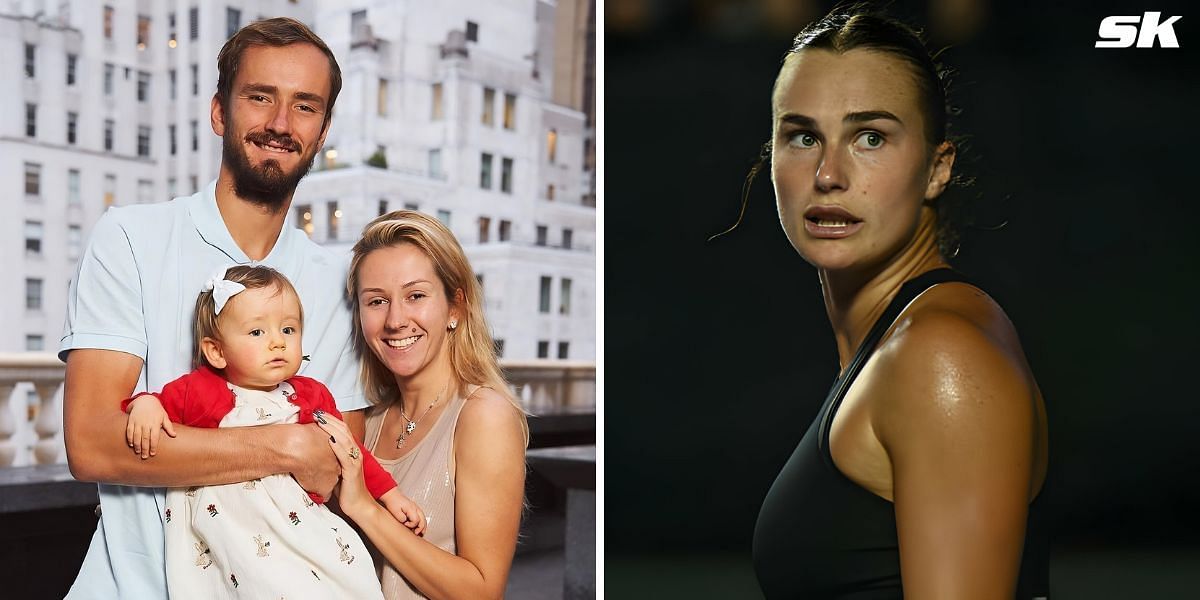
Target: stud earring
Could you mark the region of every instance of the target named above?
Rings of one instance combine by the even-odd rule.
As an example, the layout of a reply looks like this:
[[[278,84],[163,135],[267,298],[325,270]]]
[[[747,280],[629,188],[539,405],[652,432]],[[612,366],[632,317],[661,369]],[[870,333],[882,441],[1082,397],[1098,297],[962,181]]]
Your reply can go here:
[[[458,322],[456,321],[451,321],[449,324],[449,329],[451,330],[455,330],[457,326]]]

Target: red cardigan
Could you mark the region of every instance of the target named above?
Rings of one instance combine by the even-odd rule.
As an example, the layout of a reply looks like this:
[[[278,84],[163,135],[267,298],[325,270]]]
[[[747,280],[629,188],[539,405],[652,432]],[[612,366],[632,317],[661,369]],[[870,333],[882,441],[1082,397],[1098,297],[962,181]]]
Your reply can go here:
[[[227,386],[226,380],[208,366],[201,367],[169,383],[159,393],[147,392],[158,398],[172,422],[200,428],[218,428],[221,421],[234,407],[235,396]],[[340,419],[341,415],[328,389],[318,381],[304,376],[295,376],[287,381],[296,392],[288,399],[299,408],[298,423],[303,424],[314,423],[313,410],[319,409]],[[382,468],[372,454],[359,444],[364,461],[363,470],[366,487],[373,497],[378,498],[397,485],[389,473]],[[122,401],[121,408],[124,413],[133,398]],[[310,492],[310,497],[317,502],[325,502],[320,496]]]

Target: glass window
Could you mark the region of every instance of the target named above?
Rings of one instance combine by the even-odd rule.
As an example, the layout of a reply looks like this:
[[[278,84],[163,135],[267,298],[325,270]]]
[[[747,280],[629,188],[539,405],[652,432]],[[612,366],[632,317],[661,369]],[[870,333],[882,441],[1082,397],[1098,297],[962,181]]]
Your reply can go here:
[[[176,14],[172,12],[168,14],[168,48],[176,48],[178,43],[177,40],[177,29]]]
[[[445,175],[443,171],[441,149],[430,149],[428,152],[428,166],[429,176],[434,179],[444,179]]]
[[[555,185],[551,183],[552,184],[547,184],[546,192],[545,196],[548,201],[553,201],[555,197],[556,190]]]
[[[539,295],[539,313],[550,313],[550,301],[552,278],[548,276],[540,276]]]
[[[27,220],[25,223],[25,250],[27,255],[40,255],[42,251],[43,225],[42,221],[35,221]]]
[[[448,228],[450,227],[451,214],[449,210],[439,209],[436,213],[437,219],[441,222]]]
[[[495,339],[494,342],[495,356],[498,358],[503,358],[505,343],[503,339]]]
[[[226,7],[226,39],[233,37],[241,27],[240,23],[241,17],[241,10],[231,7]]]
[[[44,351],[44,336],[37,334],[26,334],[25,350],[31,352]]]
[[[415,211],[419,211],[419,205],[415,203],[405,203],[404,205],[404,209],[407,210]]]
[[[573,244],[573,230],[569,228],[564,228],[562,232],[562,248],[567,249],[571,249]]]
[[[328,225],[327,228],[327,240],[333,241],[338,239],[338,231],[342,215],[342,211],[339,209],[337,201],[328,201],[327,206]]]
[[[486,243],[489,241],[490,225],[491,221],[489,217],[481,216],[478,220],[478,239],[479,243]]]
[[[27,78],[35,78],[36,54],[36,46],[32,44],[24,44],[24,56],[25,60],[24,64],[25,74]]]
[[[168,73],[169,77],[169,97],[172,101],[176,99],[177,91],[177,69],[170,69]]]
[[[536,225],[536,237],[535,244],[538,246],[547,246],[547,241],[548,227],[544,225]]]
[[[191,7],[189,10],[189,39],[194,40],[198,40],[199,20],[198,7]]]
[[[191,92],[193,96],[198,96],[199,92],[199,85],[198,64],[194,63],[190,65],[192,87]]]
[[[295,208],[297,217],[296,221],[301,229],[302,229],[311,237],[314,230],[312,207],[313,206],[305,204],[306,205],[299,205]]]
[[[388,95],[388,80],[381,77],[378,81],[377,102],[377,112],[378,116],[385,117],[387,116]]]
[[[105,39],[111,40],[113,37],[113,30],[114,10],[112,6],[103,6],[103,34]]]
[[[498,235],[499,241],[509,241],[511,237],[511,222],[507,220],[500,220]]]
[[[43,280],[39,278],[26,278],[26,308],[29,310],[40,310],[42,307],[42,294]]]
[[[467,41],[471,41],[478,42],[478,24],[471,21],[466,21],[466,27],[465,36]]]
[[[566,278],[562,278],[560,281],[560,297],[559,314],[565,315],[569,314],[570,308],[570,300],[572,279]]]
[[[70,146],[76,144],[77,138],[77,128],[78,114],[74,112],[67,112],[67,142]]]
[[[388,199],[379,199],[378,204],[378,216],[384,215],[388,213]]]
[[[139,15],[137,23],[136,41],[137,49],[140,51],[145,50],[149,42],[150,30],[150,17],[143,15]]]
[[[362,39],[365,35],[365,28],[367,25],[367,10],[356,10],[351,13],[351,39],[354,40]]]
[[[25,108],[25,132],[27,137],[36,137],[36,126],[37,104],[26,103]]]
[[[482,115],[481,122],[485,125],[492,126],[494,123],[495,89],[486,86],[483,91],[483,96]]]
[[[73,206],[77,206],[81,204],[80,193],[80,171],[76,169],[70,169],[68,172],[68,205]]]
[[[515,129],[515,125],[516,95],[509,93],[505,93],[503,123],[504,128],[510,130]]]
[[[115,125],[113,120],[107,119],[104,123],[104,147],[105,151],[112,151],[114,146],[114,129]]]
[[[69,224],[67,234],[67,250],[68,258],[73,259],[77,259],[80,255],[82,244],[82,240],[81,225]]]
[[[563,341],[558,342],[558,350],[557,359],[567,359],[568,357],[569,342]]]
[[[501,192],[512,194],[513,159],[509,158],[502,158],[502,169],[500,187]]]
[[[110,63],[105,63],[104,67],[103,86],[104,95],[110,96],[113,94],[114,70],[114,65]]]
[[[167,179],[168,193],[167,197],[170,199],[173,199],[177,197],[177,180],[174,176]]]
[[[24,187],[26,196],[40,196],[40,175],[41,165],[36,163],[25,163],[25,182]]]
[[[137,155],[140,157],[148,157],[150,154],[150,140],[151,132],[150,127],[146,126],[138,126],[137,151]]]
[[[549,341],[539,340],[537,343],[537,358],[545,359],[549,357]]]
[[[138,180],[137,186],[137,202],[140,204],[145,204],[153,202],[153,182],[149,180]]]
[[[169,153],[173,156],[177,154],[177,129],[175,124],[168,125],[169,149]]]
[[[144,102],[148,101],[150,81],[150,73],[143,71],[138,71],[137,88],[137,98],[138,102]]]
[[[191,135],[191,147],[192,151],[198,151],[198,121],[193,119],[190,123]]]
[[[436,121],[443,119],[443,87],[442,83],[434,83],[432,86],[432,98],[431,119]]]
[[[104,203],[105,207],[112,206],[115,202],[116,174],[105,174],[104,187]]]
[[[67,54],[66,73],[66,82],[68,86],[72,86],[76,84],[77,55],[73,54]]]
[[[491,189],[492,183],[492,155],[489,153],[482,153],[481,156],[480,179],[480,187],[484,189]]]
[[[547,134],[547,150],[548,162],[552,163],[556,163],[557,137],[557,130],[552,128]]]

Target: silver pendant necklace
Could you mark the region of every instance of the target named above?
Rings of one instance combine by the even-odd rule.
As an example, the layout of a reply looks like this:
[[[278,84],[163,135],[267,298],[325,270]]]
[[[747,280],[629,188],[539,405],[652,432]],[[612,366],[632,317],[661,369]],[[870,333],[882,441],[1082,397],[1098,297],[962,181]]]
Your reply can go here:
[[[423,419],[438,402],[448,387],[449,379],[446,384],[424,411],[414,419],[410,419],[404,411],[403,402],[400,403],[400,413],[405,424],[401,433],[397,436],[396,440],[395,449],[401,449],[407,440],[416,430],[419,421]]]

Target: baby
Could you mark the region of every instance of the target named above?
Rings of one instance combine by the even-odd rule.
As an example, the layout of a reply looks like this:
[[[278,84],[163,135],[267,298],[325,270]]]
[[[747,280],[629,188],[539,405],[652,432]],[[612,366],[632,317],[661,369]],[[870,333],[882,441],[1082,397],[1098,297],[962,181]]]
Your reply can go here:
[[[373,563],[358,535],[347,523],[324,506],[320,497],[305,492],[290,475],[281,474],[241,483],[168,490],[164,516],[168,589],[172,598],[263,597],[382,598]],[[232,427],[321,421],[323,412],[339,415],[330,393],[321,383],[296,374],[304,357],[301,353],[302,310],[297,292],[285,276],[262,265],[226,268],[209,280],[197,301],[194,326],[196,370],[166,385],[160,393],[144,393],[121,403],[128,413],[127,442],[144,459],[154,455],[161,431],[174,438],[173,422],[196,427]],[[417,505],[400,493],[390,475],[360,446],[368,490],[399,520],[420,535],[426,525]]]

